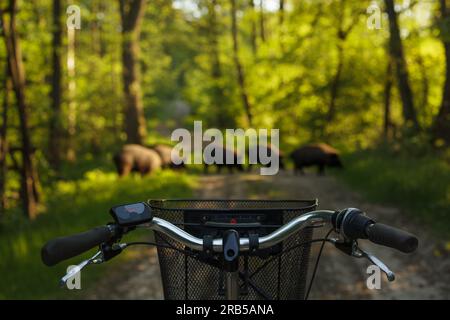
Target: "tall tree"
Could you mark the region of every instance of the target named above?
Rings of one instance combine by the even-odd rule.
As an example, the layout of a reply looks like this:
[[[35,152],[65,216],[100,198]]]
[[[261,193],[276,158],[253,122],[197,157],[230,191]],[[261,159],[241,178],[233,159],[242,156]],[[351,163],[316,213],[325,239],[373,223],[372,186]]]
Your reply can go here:
[[[391,103],[392,95],[393,77],[392,62],[389,58],[387,65],[386,76],[384,88],[384,106],[383,129],[383,136],[385,141],[388,141],[390,136],[390,130],[392,126],[391,113]]]
[[[331,81],[330,90],[330,102],[328,107],[327,120],[328,122],[333,121],[336,113],[336,101],[338,97],[339,89],[340,84],[344,65],[344,46],[347,39],[351,31],[356,25],[359,18],[359,13],[354,13],[351,21],[348,26],[345,26],[345,22],[346,0],[340,0],[339,5],[337,17],[337,22],[338,26],[337,33],[337,54],[338,60],[337,64],[336,71]]]
[[[8,110],[10,107],[10,102],[11,82],[9,74],[9,69],[7,65],[4,80],[3,92],[4,92],[1,118],[0,135],[0,218],[6,206],[6,187],[7,165],[6,157],[8,153],[7,129],[8,123]]]
[[[261,41],[264,42],[265,42],[266,38],[265,25],[264,4],[264,0],[260,0],[259,4],[259,15],[260,29],[260,33]]]
[[[6,47],[8,63],[16,99],[18,110],[20,124],[21,140],[22,144],[21,149],[22,161],[21,168],[21,192],[25,213],[29,219],[34,219],[37,214],[38,195],[37,188],[38,182],[32,155],[33,149],[31,144],[29,124],[28,107],[26,96],[26,90],[25,73],[18,34],[16,27],[17,0],[10,0],[8,9],[9,13],[9,22],[5,12],[1,9],[0,14],[2,29]]]
[[[420,74],[421,90],[420,99],[418,105],[422,108],[418,109],[418,113],[419,115],[425,113],[428,109],[429,94],[430,88],[430,84],[427,67],[426,68],[425,62],[423,57],[419,54],[415,60],[418,67],[418,70]]]
[[[278,17],[278,31],[279,29],[278,36],[280,46],[280,50],[283,56],[284,56],[285,50],[284,35],[285,37],[285,28],[284,24],[285,16],[285,0],[279,0]]]
[[[67,72],[68,84],[67,88],[68,110],[68,137],[66,155],[67,160],[72,162],[76,160],[75,143],[76,128],[77,118],[77,104],[75,95],[76,93],[76,83],[75,79],[76,71],[76,57],[75,53],[76,43],[76,29],[73,27],[67,27],[67,40],[68,44],[67,51],[67,58],[66,62],[67,66]]]
[[[285,0],[279,0],[279,7],[278,11],[279,21],[279,25],[282,26],[284,22],[285,6]]]
[[[62,37],[61,4],[61,0],[53,0],[53,24],[52,37],[53,35],[52,44],[52,64],[51,95],[51,113],[49,125],[49,161],[54,169],[58,169],[60,164],[61,150],[62,125],[61,110],[61,95],[62,91],[61,82],[61,75],[62,69],[61,65]]]
[[[216,109],[216,125],[220,128],[227,128],[227,120],[225,108],[225,97],[223,85],[221,84],[222,78],[222,69],[219,52],[219,33],[216,9],[217,5],[217,0],[207,0],[208,16],[208,35],[210,47],[211,72],[212,82],[212,89],[211,93],[212,95],[211,99]]]
[[[140,51],[139,40],[141,29],[142,20],[144,15],[146,4],[146,0],[119,0],[121,20],[122,22],[122,73],[125,104],[124,121],[124,125],[128,143],[136,143],[141,144],[146,135],[146,128],[143,107],[142,95],[140,81],[140,74],[139,57]]]
[[[441,36],[445,51],[446,71],[446,75],[443,90],[443,94],[440,108],[438,113],[434,120],[433,131],[433,135],[435,139],[442,139],[447,146],[450,146],[450,32],[449,28],[450,22],[450,4],[445,0],[440,0],[440,12],[441,16],[440,20],[441,24]]]
[[[401,40],[397,14],[393,0],[385,0],[386,9],[388,14],[390,35],[389,42],[389,53],[394,64],[396,72],[398,85],[403,107],[403,117],[406,124],[411,126],[416,130],[420,129],[414,105],[413,95],[409,81],[409,75],[404,53],[403,45]]]
[[[254,0],[249,0],[250,13],[251,31],[250,38],[252,50],[253,54],[256,54],[257,50],[257,29],[255,17],[255,7]]]
[[[231,4],[231,18],[232,26],[231,31],[233,46],[233,58],[236,69],[237,75],[238,84],[240,89],[241,97],[242,101],[245,111],[247,117],[248,125],[251,127],[253,122],[252,107],[250,103],[246,87],[244,71],[241,63],[239,57],[239,51],[238,32],[236,12],[236,0],[230,0]]]

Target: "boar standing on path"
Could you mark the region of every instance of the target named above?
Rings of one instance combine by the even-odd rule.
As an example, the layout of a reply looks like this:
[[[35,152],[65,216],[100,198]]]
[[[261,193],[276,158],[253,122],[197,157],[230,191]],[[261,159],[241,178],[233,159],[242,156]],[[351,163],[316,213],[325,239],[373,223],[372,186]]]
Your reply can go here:
[[[262,163],[262,160],[260,156],[260,150],[262,149],[269,159],[272,159],[272,157],[278,157],[279,161],[279,169],[285,170],[284,157],[285,157],[283,152],[276,147],[271,144],[266,145],[262,145],[258,144],[257,146],[256,153],[257,163]],[[248,163],[247,170],[248,171],[250,172],[252,168],[253,164]],[[263,165],[261,165],[266,167],[269,165],[267,164]],[[249,152],[247,149],[247,154],[248,156]],[[274,153],[274,155],[271,154]]]
[[[183,159],[179,156],[177,155],[178,160],[182,163],[178,164],[173,163],[171,154],[173,149],[171,146],[163,144],[158,144],[150,146],[150,148],[156,151],[159,155],[162,161],[162,168],[166,168],[179,169],[186,167],[185,166]]]
[[[217,147],[222,150],[222,163],[220,164],[204,164],[204,173],[207,174],[208,172],[208,167],[213,165],[217,166],[217,173],[221,173],[222,168],[228,168],[229,174],[233,173],[233,169],[236,169],[241,172],[244,172],[243,165],[239,163],[242,159],[240,155],[234,150],[231,150],[221,146]],[[226,162],[227,158],[231,158],[233,159],[233,163],[231,163],[227,164]],[[215,149],[211,152],[211,156],[215,157]]]
[[[318,166],[318,175],[323,175],[326,166],[330,167],[334,167],[343,168],[342,164],[340,160],[339,153],[336,149],[326,144],[322,143],[318,144],[313,144],[304,146],[293,151],[290,156],[294,163],[294,174],[299,172],[303,174],[303,168],[311,166]]]
[[[121,151],[116,154],[113,158],[118,172],[119,176],[127,176],[131,172],[139,172],[143,176],[151,173],[160,168],[162,164],[162,160],[156,151],[136,144],[127,144],[122,147]]]

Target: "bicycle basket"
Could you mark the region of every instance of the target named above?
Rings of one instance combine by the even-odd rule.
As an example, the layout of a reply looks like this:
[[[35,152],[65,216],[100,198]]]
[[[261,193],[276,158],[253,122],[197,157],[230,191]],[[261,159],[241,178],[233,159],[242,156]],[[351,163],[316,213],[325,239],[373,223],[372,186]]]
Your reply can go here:
[[[154,216],[164,219],[201,238],[207,234],[217,234],[222,226],[228,222],[233,224],[234,228],[244,235],[249,232],[257,232],[259,236],[263,236],[300,215],[316,209],[318,200],[148,200]],[[304,299],[310,251],[310,244],[289,249],[312,239],[313,228],[305,228],[284,241],[280,246],[271,248],[265,251],[259,251],[255,254],[244,254],[239,257],[239,270],[245,275],[244,280],[240,279],[240,294],[239,299],[245,300],[266,299]],[[158,247],[158,253],[165,299],[173,300],[224,299],[224,274],[222,270],[166,246],[184,250],[184,246],[161,233],[155,231],[155,238],[157,243],[166,247]],[[240,229],[241,221],[245,227]],[[254,224],[260,227],[253,228]]]

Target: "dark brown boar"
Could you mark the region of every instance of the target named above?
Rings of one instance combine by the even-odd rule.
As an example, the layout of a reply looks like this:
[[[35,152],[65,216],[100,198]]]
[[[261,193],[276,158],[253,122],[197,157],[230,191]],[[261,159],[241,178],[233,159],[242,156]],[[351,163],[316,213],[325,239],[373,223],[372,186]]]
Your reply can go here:
[[[135,144],[128,144],[123,146],[121,150],[113,157],[119,176],[127,176],[131,172],[139,172],[143,176],[151,173],[160,168],[161,168],[162,162],[161,158],[157,152],[151,149]]]
[[[166,168],[179,169],[186,167],[183,160],[180,156],[176,155],[176,156],[181,163],[179,164],[175,164],[172,160],[171,155],[173,148],[171,146],[163,144],[156,144],[151,146],[150,147],[150,148],[156,151],[159,155],[162,161],[162,168]]]
[[[323,175],[326,166],[331,167],[343,168],[339,155],[339,151],[328,145],[323,143],[314,144],[306,145],[295,150],[290,154],[290,156],[294,163],[294,173],[299,173],[297,172],[303,173],[303,167],[318,166],[318,174]]]
[[[228,168],[229,173],[233,173],[234,168],[235,169],[241,172],[245,170],[243,170],[243,165],[237,162],[242,159],[240,155],[234,150],[231,150],[221,146],[217,147],[222,149],[223,158],[222,160],[222,164],[206,164],[205,162],[204,169],[205,174],[208,173],[208,167],[211,166],[216,166],[218,171],[216,172],[221,173],[222,168]],[[233,157],[233,164],[226,164],[227,156],[227,154],[232,154],[227,157]],[[214,158],[215,155],[215,149],[211,152],[211,154]]]
[[[283,152],[276,147],[270,144],[266,145],[268,146],[258,144],[257,149],[257,163],[261,164],[261,161],[259,153],[260,152],[260,148],[266,147],[268,149],[263,152],[270,158],[272,157],[272,153],[274,153],[278,155],[279,161],[279,168],[283,170],[285,169],[285,159],[284,161],[285,156]],[[252,164],[248,163],[247,171],[251,171],[251,169],[254,164]],[[249,156],[249,152],[247,149],[247,156]],[[262,165],[264,166],[268,166],[268,164],[266,165]]]

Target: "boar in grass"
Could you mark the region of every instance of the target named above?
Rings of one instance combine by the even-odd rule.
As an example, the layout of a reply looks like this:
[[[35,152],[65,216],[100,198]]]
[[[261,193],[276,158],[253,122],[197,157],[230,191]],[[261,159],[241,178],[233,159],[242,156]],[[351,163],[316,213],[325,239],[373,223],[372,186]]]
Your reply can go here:
[[[180,169],[185,168],[184,159],[178,155],[175,155],[178,164],[175,164],[172,160],[172,153],[173,147],[163,144],[156,144],[151,146],[150,147],[150,148],[156,151],[159,155],[161,159],[162,163],[162,168]]]
[[[212,164],[204,164],[204,173],[207,174],[208,172],[208,167],[211,166],[216,166],[218,171],[216,172],[221,173],[222,168],[228,168],[229,173],[233,173],[233,170],[236,169],[237,171],[244,172],[243,165],[237,162],[243,159],[241,157],[235,150],[231,150],[221,146],[217,147],[222,150],[222,163],[220,164],[216,163]],[[227,158],[232,158],[234,163],[226,164]],[[215,149],[213,149],[212,153],[211,151],[211,156],[215,158]]]
[[[314,166],[318,166],[318,174],[323,176],[325,167],[333,167],[342,168],[343,166],[339,156],[339,152],[335,149],[329,145],[322,143],[314,144],[306,145],[295,150],[289,155],[293,161],[294,165],[294,173],[304,173],[303,170],[304,167]]]
[[[257,156],[257,163],[262,163],[260,155],[260,149],[264,148],[268,148],[266,150],[262,150],[265,155],[270,159],[273,157],[277,156],[279,160],[279,169],[284,170],[285,168],[285,159],[284,161],[285,156],[283,152],[276,147],[271,144],[266,145],[258,145],[257,148],[256,152]],[[252,164],[248,163],[247,171],[251,171],[251,169],[254,164]],[[265,164],[267,165],[261,164],[266,167],[270,165],[271,164]],[[247,150],[247,154],[249,157],[249,153]]]
[[[113,159],[115,163],[119,176],[127,176],[131,172],[138,172],[143,176],[151,173],[161,168],[162,164],[161,158],[156,151],[146,147],[140,145],[134,144],[128,144],[123,146],[121,150],[115,155]]]

